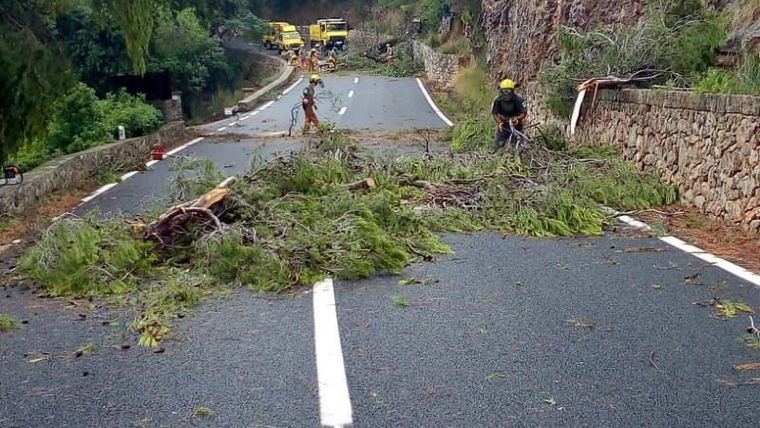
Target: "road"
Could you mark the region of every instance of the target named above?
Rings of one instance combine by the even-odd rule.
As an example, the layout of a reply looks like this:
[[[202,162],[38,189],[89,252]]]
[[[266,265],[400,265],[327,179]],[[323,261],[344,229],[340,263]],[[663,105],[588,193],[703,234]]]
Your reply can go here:
[[[228,298],[209,302],[178,323],[175,339],[164,343],[165,353],[119,346],[134,339],[122,336],[123,326],[104,325],[104,321],[126,317],[117,309],[104,307],[88,311],[61,301],[35,298],[30,291],[9,288],[0,299],[0,311],[28,321],[21,330],[0,337],[0,427],[51,426],[359,426],[696,426],[757,426],[760,385],[752,385],[759,374],[734,372],[732,364],[760,360],[760,352],[741,341],[748,321],[744,315],[728,320],[713,319],[709,308],[696,304],[718,296],[760,307],[759,287],[633,228],[622,227],[599,238],[567,239],[534,239],[487,234],[445,235],[455,254],[410,267],[402,277],[423,279],[424,284],[400,286],[398,276],[382,276],[367,280],[327,283],[286,296],[257,295],[238,289]],[[324,91],[334,103],[320,97],[320,115],[346,129],[389,130],[445,126],[413,79],[348,76],[327,78]],[[229,130],[229,121],[210,125],[204,130],[216,133],[182,150],[180,154],[213,160],[229,175],[243,172],[254,154],[265,156],[301,147],[296,140],[214,137]],[[171,181],[170,162],[160,162],[89,201],[81,210],[97,208],[105,213],[140,213],[161,199]],[[290,108],[296,103],[301,83],[277,100],[242,121],[233,133],[253,136],[288,129]],[[72,352],[91,340],[98,346],[94,354],[76,358]],[[193,408],[210,407],[215,415],[192,417]],[[397,306],[392,300],[397,294],[407,297],[410,306]],[[31,363],[43,351],[51,358]]]
[[[271,158],[278,153],[299,150],[302,146],[301,141],[290,139],[265,139],[260,137],[276,133],[280,134],[288,132],[291,126],[293,108],[297,113],[297,122],[293,130],[297,136],[303,124],[303,112],[300,108],[300,94],[308,84],[307,79],[299,79],[296,83],[285,89],[276,101],[267,102],[250,112],[242,114],[240,119],[229,119],[203,126],[200,131],[209,135],[185,149],[170,155],[166,161],[151,165],[148,171],[138,173],[77,209],[76,214],[83,215],[95,209],[104,215],[123,214],[128,216],[142,214],[158,207],[166,206],[174,178],[177,174],[173,159],[181,157],[212,160],[224,175],[234,175],[246,172],[253,157]],[[417,80],[371,76],[324,76],[324,88],[319,88],[317,94],[318,115],[322,121],[334,123],[338,128],[355,131],[402,131],[423,128],[443,128],[447,126],[426,99]]]

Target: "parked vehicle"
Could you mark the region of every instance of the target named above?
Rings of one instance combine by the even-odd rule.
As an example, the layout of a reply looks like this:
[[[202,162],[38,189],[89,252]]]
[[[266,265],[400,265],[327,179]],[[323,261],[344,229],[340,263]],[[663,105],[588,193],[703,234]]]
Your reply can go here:
[[[335,48],[343,51],[347,46],[349,27],[348,23],[344,19],[336,18],[331,19],[319,19],[316,24],[310,25],[309,30],[311,48],[319,45],[325,49]]]
[[[280,53],[285,50],[300,50],[304,45],[304,41],[300,33],[299,33],[294,25],[289,25],[283,26],[277,32],[273,43],[274,47],[280,51]]]
[[[281,21],[270,21],[269,23],[270,31],[264,34],[262,38],[262,42],[264,46],[268,49],[272,49],[275,47],[275,43],[277,35],[283,27],[290,26],[292,25],[287,22]]]

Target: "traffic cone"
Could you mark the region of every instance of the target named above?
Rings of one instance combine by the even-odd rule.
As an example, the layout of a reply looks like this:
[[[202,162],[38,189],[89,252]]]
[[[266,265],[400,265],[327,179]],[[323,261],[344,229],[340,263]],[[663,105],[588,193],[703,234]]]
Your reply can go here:
[[[165,154],[163,146],[159,143],[154,146],[152,152],[151,150],[151,155],[153,160],[163,160]]]

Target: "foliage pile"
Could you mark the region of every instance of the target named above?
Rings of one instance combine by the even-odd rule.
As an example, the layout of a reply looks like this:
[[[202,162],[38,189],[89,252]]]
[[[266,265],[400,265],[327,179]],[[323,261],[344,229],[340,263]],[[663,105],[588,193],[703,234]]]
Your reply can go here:
[[[388,64],[382,58],[382,54],[376,45],[369,46],[363,51],[360,46],[354,47],[345,55],[339,56],[338,61],[341,68],[355,72],[372,75],[383,75],[393,77],[407,77],[421,75],[424,71],[424,66],[414,58],[411,42],[407,41],[403,41],[393,47],[394,59],[392,63]]]
[[[233,184],[226,198],[212,208],[219,225],[204,216],[169,240],[155,241],[141,235],[144,227],[129,225],[123,221],[68,218],[54,224],[20,262],[21,270],[53,296],[113,295],[139,309],[133,328],[142,334],[141,343],[151,345],[167,334],[170,320],[222,285],[242,284],[258,291],[282,292],[296,286],[312,284],[327,275],[338,278],[361,278],[380,272],[400,273],[408,264],[450,251],[435,233],[463,231],[498,231],[534,236],[599,235],[608,218],[597,203],[621,209],[639,209],[672,202],[676,192],[650,175],[638,174],[630,164],[590,149],[577,153],[556,153],[537,146],[524,163],[519,157],[494,156],[479,152],[456,155],[430,155],[420,158],[374,159],[358,151],[355,143],[343,134],[324,127],[306,152],[253,163],[250,173]],[[184,198],[195,198],[213,186],[218,176],[209,168],[178,186]],[[361,188],[349,185],[371,177],[374,184]]]
[[[569,116],[577,84],[585,79],[610,76],[623,77],[659,75],[660,82],[679,87],[692,87],[699,82],[713,65],[721,45],[727,40],[729,19],[726,14],[707,11],[699,0],[652,1],[646,18],[637,26],[617,26],[610,28],[600,28],[584,34],[572,28],[561,28],[557,35],[559,51],[557,63],[545,63],[539,78],[546,92],[546,107],[558,116],[565,117]]]

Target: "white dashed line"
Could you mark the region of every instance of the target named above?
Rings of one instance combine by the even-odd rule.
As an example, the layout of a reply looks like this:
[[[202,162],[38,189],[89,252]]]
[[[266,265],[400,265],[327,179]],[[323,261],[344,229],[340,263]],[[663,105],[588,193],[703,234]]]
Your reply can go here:
[[[132,171],[124,174],[120,177],[121,181],[124,181],[130,178],[138,173],[140,171]]]
[[[760,287],[760,275],[754,273],[744,268],[726,260],[716,256],[684,241],[674,236],[665,236],[658,239],[676,248],[694,256],[712,265],[736,276],[759,287]],[[628,216],[623,215],[618,217],[620,221],[643,230],[651,230],[650,226],[640,221],[634,219]]]
[[[226,126],[224,126],[219,128],[218,127],[217,131],[223,131],[229,128]]]
[[[112,188],[118,184],[118,182],[114,183],[110,183],[105,185],[101,187],[91,194],[84,198],[82,198],[82,202],[87,202],[92,199]]]
[[[339,328],[337,319],[335,298],[332,280],[328,278],[314,285],[313,290],[313,303],[315,350],[320,406],[321,424],[325,426],[338,427],[352,425],[352,411],[340,338]]]
[[[434,102],[422,82],[420,78],[416,78],[418,85],[424,96],[434,111],[444,123],[446,123],[449,127],[453,127],[453,122],[444,115],[443,113]]]
[[[147,166],[145,167],[150,167],[155,164],[159,162],[158,160],[152,160],[150,161],[145,164]]]
[[[273,102],[275,101],[270,101],[259,107],[260,108],[256,111],[262,111],[266,109],[275,103]]]
[[[357,77],[355,79],[354,77],[354,82],[356,85],[359,81],[359,78]]]
[[[294,83],[289,87],[282,92],[282,95],[286,95],[296,87],[300,84],[303,79],[303,77],[301,77]]]
[[[354,90],[350,90],[348,94],[348,98],[352,98],[354,94]]]
[[[343,106],[345,107],[343,107],[339,110],[338,114],[341,115],[345,114],[345,113],[347,109],[347,107]]]

